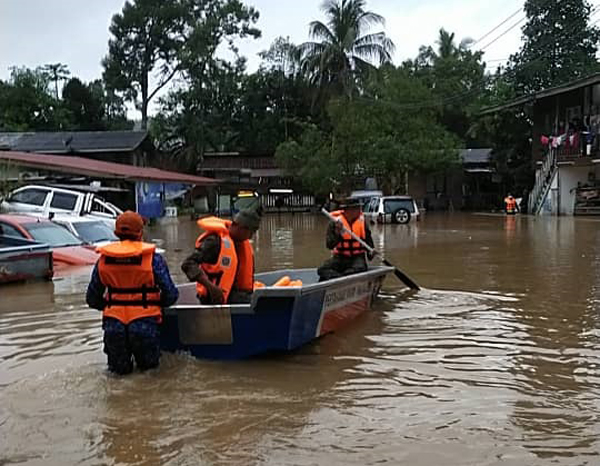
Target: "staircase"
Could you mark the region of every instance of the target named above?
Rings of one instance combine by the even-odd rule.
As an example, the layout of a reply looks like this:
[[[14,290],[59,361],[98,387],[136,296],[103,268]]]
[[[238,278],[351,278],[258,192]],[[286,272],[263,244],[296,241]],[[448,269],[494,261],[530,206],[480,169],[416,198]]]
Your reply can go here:
[[[556,149],[550,149],[544,161],[540,170],[536,171],[536,178],[534,186],[529,196],[529,212],[535,215],[539,215],[545,199],[548,193],[557,169],[557,153]]]

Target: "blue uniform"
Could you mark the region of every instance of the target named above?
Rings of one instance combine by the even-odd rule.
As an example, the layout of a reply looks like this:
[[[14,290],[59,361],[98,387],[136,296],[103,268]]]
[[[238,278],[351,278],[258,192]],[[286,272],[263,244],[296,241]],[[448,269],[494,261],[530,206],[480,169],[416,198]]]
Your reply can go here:
[[[114,318],[103,318],[104,340],[104,351],[107,355],[109,370],[119,374],[126,374],[133,371],[133,356],[139,369],[144,370],[158,366],[160,355],[160,333],[159,324],[156,317],[146,317],[132,321],[127,325]],[[155,253],[152,260],[152,267],[155,284],[160,290],[160,307],[167,307],[175,303],[178,298],[178,291],[170,276],[168,267],[163,257]],[[97,263],[93,270],[86,294],[86,302],[91,307],[103,311],[106,305],[105,296],[106,286],[101,282]]]

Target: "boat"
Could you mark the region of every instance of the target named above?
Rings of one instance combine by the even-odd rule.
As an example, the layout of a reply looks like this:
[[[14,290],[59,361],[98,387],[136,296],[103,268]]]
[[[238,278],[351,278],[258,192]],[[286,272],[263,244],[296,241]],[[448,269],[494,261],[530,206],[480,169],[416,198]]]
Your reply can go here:
[[[31,240],[4,235],[0,235],[0,284],[37,279],[51,279],[53,275],[53,256],[49,245]]]
[[[243,359],[266,353],[292,351],[314,340],[339,329],[370,308],[379,291],[385,276],[393,271],[392,267],[376,266],[365,272],[319,283],[316,269],[281,270],[256,274],[255,279],[265,284],[264,288],[255,289],[250,304],[212,305],[202,305],[198,302],[194,283],[178,285],[180,295],[177,303],[164,311],[161,333],[161,349],[168,352],[186,352],[198,358],[217,359]],[[281,287],[271,286],[284,276],[289,276],[291,280],[302,280],[302,287]]]

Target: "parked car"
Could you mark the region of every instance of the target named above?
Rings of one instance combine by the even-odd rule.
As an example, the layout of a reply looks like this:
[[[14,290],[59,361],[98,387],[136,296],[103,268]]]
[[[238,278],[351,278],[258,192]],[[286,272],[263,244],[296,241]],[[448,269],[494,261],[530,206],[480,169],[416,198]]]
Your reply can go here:
[[[90,265],[95,264],[99,256],[91,246],[86,246],[83,241],[75,236],[68,230],[62,226],[45,219],[38,218],[26,215],[4,214],[0,214],[0,226],[4,235],[20,238],[25,238],[49,245],[53,253],[53,263],[55,269],[67,266],[82,265]]]
[[[357,191],[353,191],[350,196],[351,199],[356,199],[360,201],[362,205],[364,211],[367,207],[372,198],[379,197],[383,196],[383,192],[375,190],[361,190]]]
[[[416,203],[412,197],[408,196],[381,196],[381,197],[372,197],[367,206],[364,210],[364,214],[366,218],[379,223],[390,223],[405,224],[409,223],[411,219],[419,220],[420,213]]]
[[[51,214],[67,214],[95,218],[109,222],[114,220],[122,211],[116,206],[93,193],[40,185],[30,185],[13,190],[0,205],[0,211],[6,213],[19,213],[30,214],[46,218]]]
[[[51,217],[52,221],[66,228],[85,243],[92,245],[96,247],[101,247],[118,240],[117,236],[114,234],[115,222],[113,221],[109,224],[105,221],[87,217],[88,216],[81,217],[70,215],[56,215]],[[156,252],[163,254],[165,250],[157,246]],[[157,243],[154,239],[152,242]]]
[[[100,247],[118,240],[117,236],[114,233],[115,222],[111,221],[110,225],[107,221],[85,216],[63,215],[58,215],[51,216],[52,221],[68,229],[73,234],[79,238],[85,243]]]

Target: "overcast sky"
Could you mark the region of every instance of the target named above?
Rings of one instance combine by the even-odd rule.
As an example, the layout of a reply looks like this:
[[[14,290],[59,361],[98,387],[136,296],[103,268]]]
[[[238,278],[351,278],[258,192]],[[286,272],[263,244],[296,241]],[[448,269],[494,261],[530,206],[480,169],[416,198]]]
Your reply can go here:
[[[101,77],[100,61],[107,51],[108,29],[112,15],[121,10],[125,0],[0,0],[0,80],[7,77],[11,66],[35,67],[42,64],[62,62],[68,65],[73,75],[87,81]],[[421,44],[433,44],[441,27],[456,33],[458,40],[467,37],[478,39],[523,6],[523,0],[368,0],[368,8],[386,17],[386,32],[396,45],[395,63],[399,63],[406,58],[415,57]],[[239,44],[241,53],[248,58],[249,67],[252,71],[259,65],[257,53],[268,48],[273,39],[279,36],[289,36],[293,42],[300,43],[307,40],[308,25],[311,20],[323,18],[320,11],[321,0],[246,0],[248,4],[255,6],[260,13],[259,27],[263,34],[259,40],[245,41]],[[486,49],[485,58],[493,68],[499,64],[496,60],[505,59],[519,48],[521,31],[518,25]],[[520,12],[477,46],[484,46],[522,18]]]

